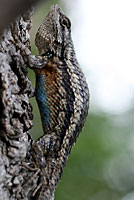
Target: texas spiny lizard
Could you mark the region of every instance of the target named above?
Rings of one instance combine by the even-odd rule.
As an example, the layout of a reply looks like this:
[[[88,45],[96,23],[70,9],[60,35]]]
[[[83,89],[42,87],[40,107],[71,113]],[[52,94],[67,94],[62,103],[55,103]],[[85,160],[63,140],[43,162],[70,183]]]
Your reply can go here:
[[[39,51],[40,58],[45,60],[43,67],[38,67],[34,66],[36,77],[36,96],[41,116],[44,134],[33,146],[33,156],[36,161],[37,167],[40,168],[41,176],[41,186],[37,194],[36,199],[43,200],[50,200],[50,198],[55,189],[60,178],[67,159],[72,147],[76,140],[83,126],[88,113],[89,99],[89,93],[86,81],[77,61],[73,44],[71,37],[71,22],[57,5],[53,5],[45,19],[39,28],[36,36],[35,43]]]

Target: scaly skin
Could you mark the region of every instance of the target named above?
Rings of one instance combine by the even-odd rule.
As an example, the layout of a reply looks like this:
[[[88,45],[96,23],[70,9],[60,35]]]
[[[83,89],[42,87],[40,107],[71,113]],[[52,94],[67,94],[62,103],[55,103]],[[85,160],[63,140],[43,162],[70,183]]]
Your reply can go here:
[[[35,69],[36,77],[36,97],[41,115],[44,134],[34,145],[33,147],[35,154],[37,164],[41,171],[41,181],[42,185],[37,195],[36,199],[49,200],[57,185],[63,171],[67,159],[72,147],[76,140],[83,126],[88,113],[89,99],[89,93],[87,84],[84,76],[80,68],[76,58],[72,40],[71,37],[71,22],[64,14],[62,10],[57,5],[53,5],[50,10],[47,16],[37,31],[35,43],[39,50],[39,55],[46,59],[47,61],[46,65],[42,68]]]

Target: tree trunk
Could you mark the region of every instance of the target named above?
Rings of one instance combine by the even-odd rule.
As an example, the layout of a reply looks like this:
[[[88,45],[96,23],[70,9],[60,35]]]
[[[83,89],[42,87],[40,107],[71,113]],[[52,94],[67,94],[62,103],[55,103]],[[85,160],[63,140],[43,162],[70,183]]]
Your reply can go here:
[[[24,11],[28,9],[35,4],[41,1],[42,0],[10,0],[12,1],[6,0],[0,0],[0,33],[2,33],[3,29],[8,27],[7,26],[14,20],[15,20],[16,17],[21,14],[25,12]]]
[[[34,196],[40,185],[40,180],[39,169],[37,169],[33,158],[30,152],[32,147],[33,140],[28,133],[28,131],[32,126],[32,107],[29,102],[29,98],[34,95],[34,91],[31,82],[27,76],[27,67],[26,62],[22,56],[20,50],[17,45],[17,40],[26,46],[24,47],[30,48],[30,44],[29,37],[30,39],[29,31],[31,24],[32,10],[26,12],[21,16],[6,30],[4,32],[0,39],[0,105],[0,174],[0,199],[2,200],[31,199],[35,199]]]

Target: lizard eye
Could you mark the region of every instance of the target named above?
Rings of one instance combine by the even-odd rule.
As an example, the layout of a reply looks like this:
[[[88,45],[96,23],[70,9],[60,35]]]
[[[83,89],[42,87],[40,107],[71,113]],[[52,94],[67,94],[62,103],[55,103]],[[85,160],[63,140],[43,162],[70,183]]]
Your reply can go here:
[[[64,17],[64,18],[61,19],[61,24],[65,26],[69,29],[70,29],[71,25],[71,23],[69,19]]]

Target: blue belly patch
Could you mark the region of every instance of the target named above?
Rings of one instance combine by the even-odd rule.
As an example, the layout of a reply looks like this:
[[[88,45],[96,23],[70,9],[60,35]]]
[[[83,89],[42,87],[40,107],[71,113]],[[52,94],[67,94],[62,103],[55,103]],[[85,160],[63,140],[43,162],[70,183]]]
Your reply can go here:
[[[47,100],[48,96],[47,98],[46,86],[45,81],[45,76],[43,75],[39,75],[37,78],[36,92],[36,96],[38,104],[40,111],[41,116],[44,129],[48,127],[49,123],[49,113],[50,115],[49,106]]]

